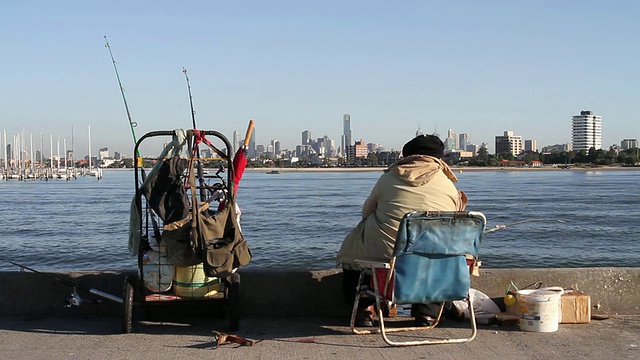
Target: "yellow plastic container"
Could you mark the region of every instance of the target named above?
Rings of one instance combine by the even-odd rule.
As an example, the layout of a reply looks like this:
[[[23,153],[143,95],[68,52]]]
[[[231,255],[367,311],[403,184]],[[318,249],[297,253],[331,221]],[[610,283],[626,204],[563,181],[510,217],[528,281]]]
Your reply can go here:
[[[224,290],[224,285],[220,279],[215,277],[207,277],[204,273],[202,264],[185,267],[175,266],[175,276],[173,284],[175,294],[182,297],[210,297]]]

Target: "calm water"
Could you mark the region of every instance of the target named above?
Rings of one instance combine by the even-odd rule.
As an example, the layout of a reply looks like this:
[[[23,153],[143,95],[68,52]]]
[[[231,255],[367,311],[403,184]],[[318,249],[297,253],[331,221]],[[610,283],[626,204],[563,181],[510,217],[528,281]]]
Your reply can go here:
[[[563,223],[548,220],[524,223],[486,235],[481,248],[481,257],[485,268],[524,267],[640,266],[640,171],[467,171],[459,174],[458,187],[469,195],[468,209],[485,212],[489,227],[529,219],[560,219]],[[88,177],[70,181],[0,181],[0,225],[3,230],[0,236],[0,257],[40,270],[113,270],[136,269],[137,261],[127,250],[129,207],[134,192],[133,171],[106,170],[102,181]],[[376,172],[286,172],[276,175],[247,171],[241,181],[238,199],[242,212],[243,233],[250,244],[255,257],[247,268],[280,270],[295,269],[325,269],[335,267],[335,255],[345,235],[359,220],[362,203],[380,174]],[[14,266],[0,261],[0,270],[19,270]]]

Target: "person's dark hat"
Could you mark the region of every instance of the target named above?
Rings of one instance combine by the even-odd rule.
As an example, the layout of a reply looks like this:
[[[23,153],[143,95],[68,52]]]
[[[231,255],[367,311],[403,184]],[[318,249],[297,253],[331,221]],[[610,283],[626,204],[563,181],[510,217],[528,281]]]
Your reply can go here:
[[[403,156],[418,155],[427,155],[439,158],[444,158],[444,145],[440,138],[434,135],[419,135],[414,138],[408,142],[403,146],[402,152]]]

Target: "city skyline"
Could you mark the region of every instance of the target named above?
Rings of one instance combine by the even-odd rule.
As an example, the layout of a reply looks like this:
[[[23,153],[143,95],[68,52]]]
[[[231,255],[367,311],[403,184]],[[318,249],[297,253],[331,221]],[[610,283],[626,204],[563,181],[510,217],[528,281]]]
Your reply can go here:
[[[239,4],[195,1],[185,6],[170,3],[124,2],[106,9],[98,3],[32,0],[7,4],[0,15],[0,35],[5,65],[0,90],[0,127],[12,135],[23,132],[70,139],[73,127],[77,149],[87,143],[86,126],[91,122],[93,150],[103,146],[131,155],[134,142],[113,67],[103,36],[108,37],[128,101],[138,138],[149,131],[191,127],[191,113],[183,69],[188,68],[198,128],[214,129],[231,138],[234,130],[243,133],[249,119],[256,120],[257,143],[267,146],[276,138],[282,147],[291,149],[300,142],[300,132],[308,128],[317,137],[327,135],[339,144],[344,133],[339,118],[349,113],[353,140],[382,144],[386,149],[399,148],[421,127],[425,133],[446,134],[448,129],[468,134],[470,143],[494,145],[494,137],[508,130],[529,139],[536,139],[539,147],[572,142],[570,117],[586,108],[603,117],[602,148],[618,145],[622,139],[640,137],[635,105],[640,82],[640,71],[634,61],[640,56],[635,37],[640,31],[640,3],[625,0],[613,4],[581,1],[483,4],[475,2],[438,3],[409,1],[397,4],[375,1],[365,3],[332,1],[317,3],[284,1],[273,4],[250,0]],[[596,21],[598,26],[575,26]]]
[[[548,144],[544,143],[539,149],[537,145],[539,140],[527,138],[510,130],[506,130],[500,135],[494,135],[494,142],[487,142],[475,143],[468,133],[457,133],[452,129],[448,129],[446,137],[437,132],[431,133],[440,137],[445,145],[445,151],[458,150],[476,153],[481,146],[485,145],[490,153],[511,152],[516,156],[525,150],[540,152],[545,148],[563,145],[567,149],[573,149],[577,146],[573,141],[578,141],[577,150],[588,150],[593,144],[597,148],[608,150],[611,146],[624,149],[629,141],[638,141],[633,137],[625,137],[617,143],[605,147],[602,143],[602,116],[594,114],[591,110],[581,110],[580,113],[571,117],[572,129],[571,135],[572,141],[564,143]],[[256,142],[256,131],[252,132],[248,146],[249,150],[248,156],[252,158],[261,153],[279,154],[281,150],[295,153],[300,151],[299,147],[318,142],[329,142],[325,157],[345,157],[345,141],[352,145],[359,141],[385,151],[400,151],[400,148],[390,148],[384,144],[369,142],[364,139],[352,138],[350,114],[343,114],[342,118],[343,132],[340,145],[336,145],[336,141],[325,133],[322,137],[315,137],[310,130],[301,131],[301,141],[290,148],[282,147],[280,139],[274,139]],[[40,152],[46,157],[61,158],[60,147],[64,142],[63,154],[74,153],[74,149],[67,147],[66,138],[58,138],[55,141],[52,134],[45,142],[44,135],[40,134],[39,140],[33,141],[33,134],[13,134],[13,141],[6,138],[5,130],[0,129],[0,144],[5,148],[19,146],[24,141],[23,147],[27,153],[31,151]],[[234,130],[231,137],[227,137],[232,146],[232,154],[242,145],[243,139],[239,130]],[[112,153],[127,157],[133,156],[118,149],[109,150],[109,146],[102,146],[92,145],[92,151],[95,156],[94,148],[98,148],[99,153],[107,152],[109,159]],[[597,122],[597,130],[592,129],[595,125],[584,125],[586,119]],[[419,134],[425,133],[419,125],[417,129],[408,139]],[[590,142],[584,143],[584,136],[587,132],[593,137]],[[75,159],[89,157],[88,153]],[[4,159],[5,155],[0,152],[0,158]],[[153,154],[144,154],[146,158]],[[11,158],[11,154],[7,154],[7,158]],[[585,126],[592,130],[585,130]]]

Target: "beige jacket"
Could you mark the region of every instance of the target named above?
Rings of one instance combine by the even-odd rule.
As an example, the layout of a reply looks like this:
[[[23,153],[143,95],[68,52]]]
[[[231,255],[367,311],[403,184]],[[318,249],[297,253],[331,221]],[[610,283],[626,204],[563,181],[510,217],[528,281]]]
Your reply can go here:
[[[466,196],[457,190],[454,183],[458,181],[446,163],[437,158],[424,155],[416,155],[403,158],[391,167],[380,177],[363,205],[361,221],[346,237],[337,256],[337,263],[347,269],[358,269],[354,264],[354,260],[363,260],[389,262],[391,256],[400,220],[407,212],[416,211],[447,211],[464,210],[466,203]]]

